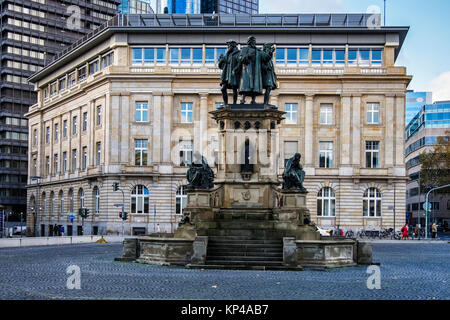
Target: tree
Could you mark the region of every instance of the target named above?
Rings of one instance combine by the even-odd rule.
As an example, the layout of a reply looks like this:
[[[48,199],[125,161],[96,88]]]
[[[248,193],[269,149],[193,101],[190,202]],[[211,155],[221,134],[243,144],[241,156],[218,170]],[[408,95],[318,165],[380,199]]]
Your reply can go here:
[[[419,157],[419,162],[421,166],[420,177],[420,188],[425,192],[434,187],[442,186],[450,183],[450,130],[445,132],[445,136],[437,137],[437,142],[433,149],[423,153]],[[443,193],[450,193],[450,188],[446,188],[441,191]]]

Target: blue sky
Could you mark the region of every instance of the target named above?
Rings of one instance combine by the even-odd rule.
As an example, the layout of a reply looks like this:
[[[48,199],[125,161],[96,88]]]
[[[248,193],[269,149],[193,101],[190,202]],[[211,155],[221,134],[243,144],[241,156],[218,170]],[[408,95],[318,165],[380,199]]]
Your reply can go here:
[[[449,57],[450,51],[450,21],[449,17],[450,9],[450,0],[386,0],[387,7],[386,24],[390,26],[409,26],[410,30],[396,64],[400,66],[406,66],[408,74],[414,77],[408,89],[419,91],[433,91],[433,100],[450,100],[450,61]],[[378,6],[383,12],[383,0],[282,0],[278,1],[272,0],[260,0],[260,13],[302,13],[306,12],[325,13],[347,12],[345,13],[366,12],[370,6]]]

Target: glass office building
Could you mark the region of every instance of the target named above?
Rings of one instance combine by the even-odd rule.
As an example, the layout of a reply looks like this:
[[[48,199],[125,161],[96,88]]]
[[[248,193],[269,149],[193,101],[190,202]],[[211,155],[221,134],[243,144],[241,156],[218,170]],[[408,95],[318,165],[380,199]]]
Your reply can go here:
[[[450,101],[445,101],[437,103],[424,105],[418,113],[414,117],[409,123],[406,128],[406,139],[407,141],[422,130],[428,128],[450,128]]]
[[[183,14],[181,13],[189,14],[208,13],[231,14],[237,14],[241,13],[250,14],[257,14],[259,10],[259,0],[148,0],[156,13]]]
[[[154,13],[154,12],[151,5],[151,0],[122,0],[122,1],[118,8],[118,11],[123,14],[143,14]]]
[[[259,10],[259,0],[201,0],[201,9],[202,13],[213,13],[213,12],[221,14],[236,14],[240,13],[253,14],[258,14]]]
[[[432,93],[430,92],[416,92],[411,90],[407,92],[406,97],[406,109],[405,118],[406,116],[405,123],[407,124],[412,120],[425,104],[432,104]]]

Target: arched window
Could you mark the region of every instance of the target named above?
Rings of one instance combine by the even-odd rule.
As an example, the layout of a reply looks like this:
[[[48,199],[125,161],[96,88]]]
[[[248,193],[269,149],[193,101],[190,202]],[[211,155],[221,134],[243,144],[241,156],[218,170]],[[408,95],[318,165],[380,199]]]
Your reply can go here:
[[[94,212],[95,214],[99,214],[100,208],[100,195],[98,187],[94,187]]]
[[[381,217],[381,194],[379,190],[375,188],[369,188],[364,192],[363,199],[363,216],[368,217]]]
[[[137,185],[132,192],[131,201],[131,213],[149,213],[149,191],[146,187],[142,185]]]
[[[335,215],[335,194],[332,188],[328,187],[325,187],[320,190],[318,194],[317,203],[317,215],[320,216],[324,216],[328,217],[329,216],[334,217]]]
[[[54,210],[55,202],[55,198],[53,190],[50,195],[50,216],[53,216],[55,212]]]
[[[84,202],[85,198],[84,191],[81,187],[79,190],[79,194],[80,208],[85,208],[85,200]]]
[[[185,190],[185,186],[180,186],[177,191],[176,196],[176,214],[183,215],[183,209],[186,207],[187,203],[187,195]]]
[[[61,218],[63,217],[64,213],[64,202],[63,193],[62,189],[59,193],[59,213]]]
[[[74,196],[73,189],[70,189],[68,194],[69,202],[69,212],[73,213],[74,211]]]

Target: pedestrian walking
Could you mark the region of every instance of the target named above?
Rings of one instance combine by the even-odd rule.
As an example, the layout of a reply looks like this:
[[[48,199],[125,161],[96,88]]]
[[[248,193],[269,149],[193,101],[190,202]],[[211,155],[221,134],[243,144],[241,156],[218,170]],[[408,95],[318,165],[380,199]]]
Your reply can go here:
[[[408,226],[406,222],[405,224],[401,229],[402,235],[400,240],[402,240],[406,237],[408,241],[409,239]]]
[[[436,223],[433,223],[431,229],[432,233],[432,237],[434,240],[437,236],[437,227]]]
[[[60,227],[60,235],[63,236],[64,236],[64,230],[65,232],[64,227],[62,224]]]
[[[420,240],[420,228],[418,224],[417,223],[414,229],[414,237],[419,240]]]

